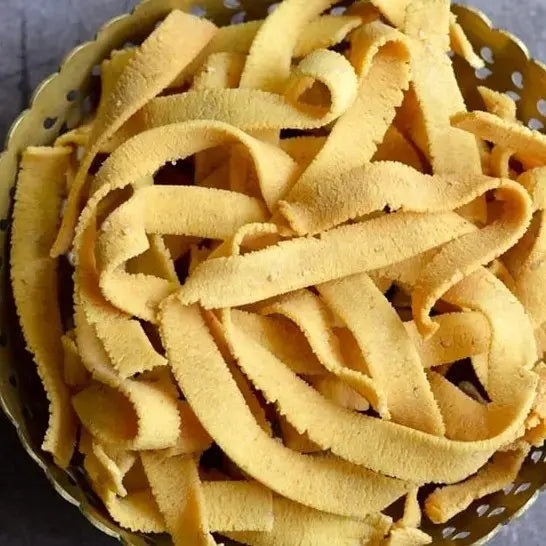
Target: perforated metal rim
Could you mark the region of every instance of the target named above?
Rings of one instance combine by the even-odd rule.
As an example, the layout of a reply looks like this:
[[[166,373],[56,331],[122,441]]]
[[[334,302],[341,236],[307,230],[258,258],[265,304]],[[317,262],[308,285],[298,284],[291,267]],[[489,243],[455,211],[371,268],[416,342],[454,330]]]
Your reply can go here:
[[[0,245],[5,259],[0,261],[0,277],[3,289],[0,293],[0,405],[15,427],[25,450],[44,471],[51,483],[62,497],[78,507],[91,523],[105,533],[125,543],[139,546],[149,544],[168,544],[168,538],[159,536],[149,537],[122,529],[111,520],[86,483],[82,470],[76,464],[66,473],[58,468],[40,448],[43,431],[39,417],[46,406],[32,403],[43,399],[30,356],[21,350],[19,329],[14,318],[9,292],[8,238],[12,200],[20,152],[29,145],[50,145],[60,131],[77,125],[90,106],[89,93],[93,86],[93,70],[110,51],[129,42],[137,43],[171,10],[177,8],[210,18],[218,24],[261,18],[278,4],[267,0],[145,0],[132,13],[114,18],[102,27],[93,41],[80,45],[66,56],[59,71],[42,82],[33,93],[30,107],[15,120],[7,136],[5,150],[0,157]],[[530,127],[542,130],[546,124],[546,66],[530,58],[527,48],[518,38],[505,31],[494,29],[489,18],[476,9],[455,5],[454,10],[475,48],[486,62],[486,68],[476,72],[458,58],[454,58],[454,65],[469,108],[478,108],[482,106],[475,87],[482,84],[507,93],[517,99],[519,118]],[[535,500],[546,482],[546,450],[533,450],[514,484],[504,491],[477,502],[444,526],[427,525],[425,530],[433,535],[435,544],[482,544],[491,539],[503,524],[522,514]],[[344,8],[340,5],[333,8],[332,13],[341,14]]]

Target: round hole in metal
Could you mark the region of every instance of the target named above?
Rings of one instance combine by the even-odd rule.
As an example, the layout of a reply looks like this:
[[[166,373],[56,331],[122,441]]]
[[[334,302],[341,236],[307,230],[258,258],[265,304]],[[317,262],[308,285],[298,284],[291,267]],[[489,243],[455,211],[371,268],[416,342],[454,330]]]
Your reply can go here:
[[[57,118],[56,117],[52,118],[53,117],[48,117],[44,119],[43,123],[43,127],[47,130],[48,130],[54,127],[55,123],[57,122]]]
[[[524,85],[524,80],[523,75],[522,73],[518,71],[514,71],[512,74],[511,78],[513,83],[517,88],[522,89],[523,89]]]
[[[79,90],[73,89],[68,92],[66,96],[67,101],[72,102],[73,102],[78,99],[78,98],[80,94]]]

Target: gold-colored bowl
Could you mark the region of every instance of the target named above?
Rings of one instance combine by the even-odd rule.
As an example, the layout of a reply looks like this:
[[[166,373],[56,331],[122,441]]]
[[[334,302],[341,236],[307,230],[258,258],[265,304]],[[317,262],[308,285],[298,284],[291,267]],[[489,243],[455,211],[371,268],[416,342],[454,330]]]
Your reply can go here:
[[[31,356],[26,352],[11,298],[8,261],[10,217],[20,154],[28,145],[49,145],[63,131],[76,126],[93,105],[96,94],[98,80],[96,68],[112,49],[141,41],[168,12],[176,8],[209,18],[219,25],[262,18],[274,3],[270,0],[144,0],[132,13],[115,18],[102,27],[94,41],[82,44],[67,56],[58,72],[47,79],[36,89],[29,109],[22,113],[8,132],[5,149],[0,159],[0,404],[16,429],[26,451],[38,463],[61,496],[78,507],[94,526],[125,543],[139,546],[171,543],[169,539],[162,536],[148,536],[124,530],[113,522],[87,484],[81,465],[76,461],[67,472],[58,468],[50,457],[40,449],[47,421],[47,404]],[[519,39],[504,31],[494,29],[490,21],[483,13],[468,7],[454,6],[454,10],[474,47],[487,63],[487,68],[475,72],[460,58],[453,59],[459,81],[470,109],[481,107],[476,87],[482,83],[501,92],[508,92],[517,99],[519,119],[533,128],[543,129],[546,123],[546,66],[530,58],[527,48]],[[433,536],[435,544],[480,544],[490,539],[500,526],[521,514],[537,497],[546,480],[546,450],[533,450],[515,483],[501,492],[473,504],[464,512],[444,526],[426,524],[425,530]]]

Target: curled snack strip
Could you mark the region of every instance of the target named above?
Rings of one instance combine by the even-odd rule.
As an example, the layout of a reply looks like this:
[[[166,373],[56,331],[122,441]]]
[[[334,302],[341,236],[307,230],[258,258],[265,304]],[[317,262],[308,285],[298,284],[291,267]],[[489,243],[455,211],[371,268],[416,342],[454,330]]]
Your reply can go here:
[[[372,515],[360,520],[345,518],[317,511],[294,503],[281,497],[273,496],[274,522],[273,529],[267,533],[258,533],[249,531],[225,533],[228,537],[248,545],[257,546],[290,546],[296,544],[312,546],[327,546],[334,543],[341,546],[355,546],[365,543],[373,543],[384,536],[388,530],[389,524],[389,518],[381,515]]]
[[[433,321],[439,325],[434,335],[425,340],[421,336],[414,322],[406,322],[404,325],[418,351],[424,367],[427,368],[458,361],[465,358],[486,353],[489,347],[490,331],[489,323],[481,313],[473,312],[465,312],[461,313],[447,313],[434,317]]]
[[[160,325],[163,339],[174,374],[185,396],[203,425],[221,448],[240,468],[281,495],[319,510],[351,517],[359,517],[388,505],[405,492],[405,483],[375,475],[364,469],[330,458],[315,458],[298,454],[284,447],[263,432],[248,409],[200,315],[197,306],[185,307],[174,297],[170,297],[162,306]],[[213,377],[224,386],[217,390],[203,389],[203,385],[208,384],[207,377]],[[294,471],[302,478],[295,482],[289,477]],[[186,334],[183,338],[177,334],[183,327]],[[216,408],[221,406],[225,408],[224,412],[217,412]]]
[[[377,385],[377,389],[385,396],[389,413],[393,421],[415,429],[443,436],[444,428],[440,412],[434,400],[418,354],[395,310],[369,277],[365,274],[361,274],[318,286],[320,293],[330,307],[344,322],[356,338],[372,377]],[[376,325],[373,329],[366,326],[370,323]]]
[[[340,349],[339,342],[332,330],[328,318],[328,311],[319,298],[307,291],[300,291],[287,296],[269,306],[264,308],[264,312],[282,314],[295,322],[305,335],[311,347],[325,369],[332,373],[350,386],[370,402],[377,411],[385,418],[391,418],[383,391],[365,374],[347,367]]]
[[[123,380],[116,388],[96,382],[73,397],[72,402],[79,419],[92,434],[105,443],[111,443],[127,449],[161,449],[174,446],[179,435],[180,421],[176,401],[159,387],[151,383],[137,380]],[[98,406],[102,408],[100,412],[95,411]]]
[[[475,500],[500,490],[514,481],[528,452],[528,449],[521,449],[516,451],[502,452],[497,453],[489,463],[475,476],[462,483],[437,489],[427,497],[425,504],[425,510],[428,517],[435,523],[444,523],[465,509]]]
[[[527,230],[532,214],[531,202],[527,193],[516,183],[507,180],[502,182],[496,193],[496,198],[503,202],[505,212],[501,218],[479,231],[465,235],[445,245],[423,269],[412,293],[412,306],[414,318],[421,333],[428,334],[433,333],[437,325],[428,317],[434,305],[449,288],[481,266],[490,262],[514,246]]]
[[[537,131],[532,130],[517,122],[504,119],[490,113],[480,111],[468,112],[459,112],[452,116],[451,123],[454,127],[473,134],[482,139],[515,151],[522,154],[532,156],[542,164],[546,163],[546,136]]]
[[[472,229],[462,218],[453,213],[423,215],[403,212],[372,219],[368,221],[340,227],[321,234],[320,238],[303,237],[281,242],[274,246],[240,256],[227,257],[207,260],[196,269],[179,291],[181,301],[188,304],[198,302],[205,308],[234,307],[263,300],[274,296],[361,272],[380,268],[398,262],[447,242],[457,235]],[[408,244],[401,247],[395,242],[402,237]]]
[[[336,175],[346,170],[365,164],[371,160],[395,116],[395,109],[402,103],[404,90],[409,86],[408,52],[404,35],[379,22],[374,22],[360,28],[352,35],[350,59],[359,75],[359,87],[356,99],[352,106],[337,120],[324,145],[290,192],[288,200],[296,200],[300,196],[313,192],[315,185],[321,178]],[[360,120],[369,119],[373,121],[364,127]]]
[[[170,95],[153,99],[130,119],[115,136],[116,142],[121,143],[132,136],[150,128],[197,119],[215,120],[225,122],[247,131],[265,129],[280,129],[286,127],[309,129],[321,127],[338,118],[353,102],[356,92],[357,84],[355,72],[350,64],[343,56],[328,50],[316,50],[301,61],[287,82],[287,87],[283,95],[254,89],[225,89],[230,85],[205,86],[203,78],[190,90],[181,94]],[[299,96],[293,91],[304,84],[310,87],[314,83],[320,83],[329,91],[331,104],[313,108],[299,101]],[[214,68],[213,76],[219,78],[219,69]]]
[[[180,71],[211,38],[217,28],[211,22],[174,10],[137,50],[120,75],[99,117],[95,119],[87,150],[71,189],[61,227],[51,251],[52,256],[58,256],[67,250],[70,246],[80,207],[80,202],[87,172],[102,144],[107,141],[126,120],[172,81]]]
[[[450,45],[452,50],[467,61],[472,68],[476,69],[480,69],[484,67],[485,63],[481,57],[475,52],[462,27],[457,21],[456,15],[451,14],[451,21],[449,29],[450,41]]]
[[[174,456],[166,458],[158,454],[142,452],[141,458],[144,469],[159,509],[165,520],[166,526],[173,539],[175,545],[183,546],[187,544],[198,546],[209,546],[214,543],[209,531],[206,516],[206,507],[195,460],[190,457]]]
[[[334,0],[288,0],[281,3],[278,7],[262,24],[252,42],[245,67],[241,79],[240,87],[245,88],[261,89],[267,91],[279,92],[285,84],[289,74],[292,57],[300,34],[303,28],[330,6],[335,3]],[[283,35],[282,47],[278,47],[278,35]]]
[[[467,476],[478,470],[497,449],[516,434],[521,422],[521,414],[504,422],[506,428],[495,437],[475,442],[455,442],[389,422],[353,413],[338,407],[323,398],[270,353],[240,330],[232,326],[227,313],[225,322],[228,339],[241,367],[245,373],[270,402],[275,402],[281,412],[299,432],[306,432],[312,441],[353,463],[365,466],[381,474],[374,474],[375,479],[383,474],[418,483],[432,482],[454,483],[458,476]],[[528,397],[517,410],[526,414],[529,410],[531,401]],[[440,459],[431,461],[427,455],[434,451]],[[333,427],[325,429],[322,425],[325,421],[335,423]],[[530,395],[534,387],[528,383],[526,393]],[[385,483],[386,490],[390,490],[394,485]],[[402,452],[406,453],[402,461],[398,455]],[[344,440],[349,437],[353,440],[348,443]]]
[[[447,54],[450,16],[449,9],[449,2],[445,0],[436,0],[429,2],[414,0],[410,6],[405,24],[405,32],[412,37],[410,50],[411,58],[412,82],[416,96],[423,117],[429,154],[434,173],[463,173],[478,174],[482,172],[479,152],[476,140],[471,136],[455,130],[450,123],[450,117],[466,110],[463,98],[456,81],[451,62]]]
[[[33,353],[39,374],[45,389],[50,406],[49,422],[42,448],[53,454],[57,463],[63,467],[67,467],[72,456],[76,432],[76,425],[69,398],[69,392],[63,380],[63,348],[61,342],[62,330],[58,298],[57,260],[49,257],[47,246],[52,244],[56,233],[65,181],[64,175],[70,160],[71,149],[63,147],[53,148],[29,148],[23,154],[15,199],[12,239],[11,274],[14,297],[26,344]]]
[[[287,198],[280,203],[280,210],[294,230],[299,234],[316,233],[363,215],[386,209],[390,211],[438,212],[452,210],[468,203],[488,191],[510,183],[481,175],[469,174],[432,176],[423,174],[410,167],[397,162],[380,162],[370,164],[329,177],[324,176],[316,183],[312,191],[300,192],[296,197],[292,191]],[[389,179],[389,184],[384,184],[385,179]]]

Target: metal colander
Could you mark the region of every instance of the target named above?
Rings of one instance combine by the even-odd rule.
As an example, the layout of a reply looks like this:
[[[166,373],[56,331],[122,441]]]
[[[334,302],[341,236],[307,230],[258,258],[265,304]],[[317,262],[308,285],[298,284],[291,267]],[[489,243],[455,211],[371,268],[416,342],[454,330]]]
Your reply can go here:
[[[20,152],[30,145],[49,145],[62,132],[77,125],[96,103],[98,84],[97,68],[110,51],[128,44],[139,43],[169,11],[176,8],[209,18],[219,25],[261,18],[276,5],[270,0],[145,0],[130,14],[119,16],[102,27],[95,40],[81,45],[67,55],[59,71],[44,81],[34,93],[30,108],[21,114],[8,133],[5,150],[0,158],[0,402],[16,429],[24,448],[45,472],[55,489],[67,500],[77,506],[96,527],[125,543],[141,546],[148,544],[170,544],[170,538],[127,532],[112,521],[86,482],[85,475],[77,459],[67,472],[58,468],[50,457],[39,449],[47,423],[47,406],[45,396],[30,355],[25,351],[10,292],[8,257],[10,218]],[[529,58],[528,50],[521,41],[509,33],[492,28],[491,21],[482,13],[469,7],[453,6],[454,10],[475,49],[486,62],[486,68],[474,72],[461,58],[453,58],[458,79],[470,109],[482,106],[476,87],[483,84],[502,92],[507,92],[517,101],[519,119],[534,129],[543,129],[546,123],[546,66]],[[425,524],[425,531],[433,536],[435,544],[479,544],[489,540],[500,526],[521,514],[537,497],[546,480],[546,451],[534,450],[530,454],[516,482],[503,491],[476,502],[446,525]],[[344,8],[341,2],[331,13],[341,14]]]

